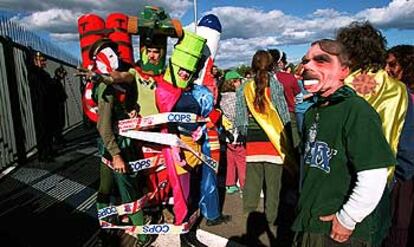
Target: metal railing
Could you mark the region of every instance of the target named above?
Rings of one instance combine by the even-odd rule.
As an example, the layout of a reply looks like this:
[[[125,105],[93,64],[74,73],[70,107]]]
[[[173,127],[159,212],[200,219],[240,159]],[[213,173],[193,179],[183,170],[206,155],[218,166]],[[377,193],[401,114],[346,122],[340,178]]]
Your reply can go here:
[[[50,42],[44,39],[31,31],[28,30],[28,28],[18,23],[11,20],[7,17],[0,14],[0,35],[9,38],[14,42],[33,49],[66,62],[70,64],[80,64],[79,59],[68,53],[62,49]]]

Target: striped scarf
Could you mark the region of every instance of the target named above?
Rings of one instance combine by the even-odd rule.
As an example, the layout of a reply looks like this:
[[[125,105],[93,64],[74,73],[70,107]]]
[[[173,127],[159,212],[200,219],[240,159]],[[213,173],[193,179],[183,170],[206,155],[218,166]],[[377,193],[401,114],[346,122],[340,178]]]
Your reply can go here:
[[[269,83],[270,89],[270,94],[272,102],[278,113],[284,125],[288,124],[290,121],[290,117],[286,101],[284,95],[283,88],[281,84],[278,80],[274,78],[273,74],[269,73],[269,77],[270,79]],[[241,86],[237,89],[236,94],[237,98],[236,105],[236,116],[235,123],[241,134],[247,136],[248,120],[248,110],[245,99],[244,92],[245,87],[248,81]]]

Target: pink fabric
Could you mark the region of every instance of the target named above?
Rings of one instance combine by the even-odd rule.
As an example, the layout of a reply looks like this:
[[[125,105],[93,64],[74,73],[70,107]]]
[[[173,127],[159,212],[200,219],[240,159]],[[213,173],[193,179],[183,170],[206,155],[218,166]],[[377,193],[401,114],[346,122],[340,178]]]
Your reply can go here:
[[[157,80],[157,87],[155,93],[157,106],[159,111],[162,112],[169,112],[174,106],[180,97],[182,92],[183,91],[179,88],[175,87],[169,83],[168,83],[163,80],[159,80],[158,82]]]
[[[227,169],[226,182],[226,186],[232,186],[236,184],[237,178],[238,177],[240,185],[240,188],[243,189],[245,184],[246,172],[246,150],[244,146],[245,145],[235,144],[227,144]],[[237,172],[237,177],[236,174],[236,170]]]
[[[182,189],[182,184],[179,177],[176,172],[175,164],[174,159],[173,149],[169,147],[165,147],[162,151],[165,158],[168,173],[169,181],[171,185],[173,192],[174,204],[175,224],[178,225],[182,224],[186,216],[188,211],[187,206],[186,194],[185,192],[186,188]]]

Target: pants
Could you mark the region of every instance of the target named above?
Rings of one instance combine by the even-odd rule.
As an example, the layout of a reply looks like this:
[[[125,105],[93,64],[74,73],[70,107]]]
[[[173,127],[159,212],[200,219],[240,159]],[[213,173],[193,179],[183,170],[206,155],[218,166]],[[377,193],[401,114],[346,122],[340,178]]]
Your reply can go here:
[[[296,114],[296,123],[299,135],[301,136],[299,137],[303,137],[303,132],[302,134],[303,129],[304,113],[298,112]]]
[[[260,195],[263,185],[263,181],[265,184],[265,212],[266,218],[269,224],[274,224],[278,213],[279,199],[280,192],[281,186],[281,181],[283,169],[281,165],[274,164],[266,162],[249,162],[247,165],[246,182],[243,193],[243,210],[244,214],[248,214],[252,212],[257,210],[258,204],[260,199]]]
[[[393,189],[391,195],[392,218],[392,225],[387,237],[384,242],[383,247],[401,247],[412,246],[412,233],[410,233],[410,227],[413,227],[414,217],[413,211],[414,203],[414,183],[413,179],[406,181],[397,181]]]
[[[372,247],[372,245],[371,244],[367,242],[362,240],[350,239],[344,243],[340,243],[333,240],[328,236],[324,234],[312,233],[306,232],[302,232],[296,234],[294,242],[292,246],[295,247]]]
[[[126,174],[122,174],[114,172],[108,167],[104,164],[100,163],[100,184],[97,199],[97,206],[98,210],[105,207],[109,206],[110,202],[110,198],[114,184],[114,181],[117,186],[119,191],[122,203],[132,202],[138,199],[143,195],[142,190],[138,189],[137,177]],[[141,210],[136,213],[128,215],[133,225],[138,226],[143,225],[143,211]],[[142,241],[147,237],[144,235],[137,235]]]
[[[300,137],[299,135],[297,122],[296,118],[296,114],[294,112],[290,112],[291,123],[292,135],[292,142],[293,146],[295,149],[299,147],[300,141]]]
[[[239,180],[241,190],[244,188],[246,176],[246,149],[244,145],[240,144],[227,144],[227,152],[226,150],[227,158],[227,165],[226,182],[226,186],[234,186],[237,181],[237,177]],[[237,176],[235,175],[237,170]]]

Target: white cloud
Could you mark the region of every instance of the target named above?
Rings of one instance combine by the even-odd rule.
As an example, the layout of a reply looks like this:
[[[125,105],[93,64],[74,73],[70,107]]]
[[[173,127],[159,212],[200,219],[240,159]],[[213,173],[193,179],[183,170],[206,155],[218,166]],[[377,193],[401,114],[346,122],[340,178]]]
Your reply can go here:
[[[52,39],[56,40],[57,41],[69,42],[72,41],[78,41],[79,39],[79,34],[77,33],[54,33],[50,35]]]
[[[116,1],[106,0],[95,1],[89,0],[67,0],[63,1],[57,0],[36,0],[32,1],[20,0],[4,0],[0,3],[0,7],[13,10],[26,11],[25,15],[18,15],[12,18],[13,21],[19,22],[24,25],[29,26],[31,30],[43,30],[49,32],[51,37],[61,39],[67,37],[71,39],[77,32],[77,20],[82,14],[94,12],[104,18],[110,13],[119,12],[135,16],[147,5],[154,5],[163,7],[172,18],[180,18],[192,5],[192,1],[186,0],[159,0],[155,1],[145,0],[141,1],[131,0],[120,0]]]
[[[370,21],[380,27],[385,28],[410,29],[414,29],[414,1],[408,0],[393,0],[388,6],[380,8],[373,8],[362,11],[355,16],[366,19]]]
[[[286,45],[308,44],[312,41],[320,38],[333,37],[337,29],[356,20],[368,20],[383,30],[391,28],[404,29],[414,29],[414,0],[393,0],[388,5],[378,8],[371,8],[352,14],[331,8],[327,9],[316,9],[312,14],[300,17],[287,14],[279,10],[265,10],[258,7],[249,8],[229,6],[212,8],[204,14],[212,13],[218,16],[223,28],[219,52],[216,59],[220,66],[225,67],[241,63],[250,63],[251,56],[258,49]],[[117,1],[109,0],[64,0],[1,0],[0,7],[20,11],[26,11],[27,16],[17,16],[13,19],[30,25],[30,29],[40,29],[51,32],[51,37],[56,40],[64,41],[77,39],[77,18],[83,13],[94,12],[104,17],[110,12],[121,12],[131,15],[136,15],[146,5],[154,5],[164,7],[172,17],[181,18],[187,11],[191,11],[192,0],[158,0],[154,1],[148,0],[121,0]],[[190,23],[186,26],[192,31],[194,23]]]
[[[317,39],[330,37],[334,37],[336,32],[339,28],[347,25],[353,21],[368,20],[377,27],[384,30],[389,28],[406,29],[414,29],[414,1],[400,0],[394,0],[387,6],[380,8],[372,8],[364,10],[352,15],[348,13],[338,11],[334,9],[317,9],[311,15],[301,18],[295,16],[289,15],[277,10],[265,11],[255,8],[228,7],[214,8],[209,12],[217,15],[222,23],[223,28],[223,32],[220,50],[216,59],[221,66],[226,67],[242,63],[250,63],[251,56],[260,46],[260,44],[268,44],[268,46],[292,45],[299,44],[307,44]]]
[[[23,17],[17,16],[12,18],[12,21],[17,21],[25,25],[30,27],[30,29],[46,30],[51,33],[52,36],[57,33],[73,33],[77,32],[77,18],[80,14],[79,12],[75,12],[67,9],[50,9],[48,10],[36,12],[28,16]]]

